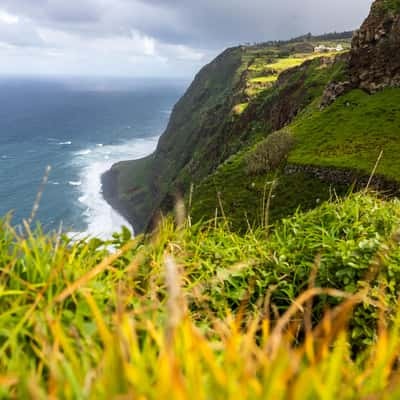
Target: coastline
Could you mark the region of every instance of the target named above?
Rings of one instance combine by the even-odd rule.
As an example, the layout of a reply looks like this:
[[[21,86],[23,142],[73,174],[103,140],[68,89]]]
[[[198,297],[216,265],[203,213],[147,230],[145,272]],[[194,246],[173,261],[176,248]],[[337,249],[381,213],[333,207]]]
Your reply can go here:
[[[117,188],[118,180],[118,172],[112,168],[109,169],[101,175],[101,194],[104,200],[118,213],[129,223],[134,231],[134,218],[127,211],[126,207],[123,203],[119,198],[118,193],[118,186]]]
[[[140,186],[144,179],[147,183],[147,176],[141,175],[146,164],[154,152],[159,140],[160,136],[159,135],[147,138],[134,139],[126,144],[129,148],[129,154],[123,158],[121,157],[116,158],[114,163],[110,165],[108,169],[103,172],[100,177],[100,193],[104,201],[118,214],[129,224],[135,235],[145,231],[148,225],[148,221],[143,216],[147,211],[144,206],[151,204],[151,194],[144,199],[141,192],[131,187],[127,193],[121,193],[121,183],[129,177],[129,181],[135,182]]]

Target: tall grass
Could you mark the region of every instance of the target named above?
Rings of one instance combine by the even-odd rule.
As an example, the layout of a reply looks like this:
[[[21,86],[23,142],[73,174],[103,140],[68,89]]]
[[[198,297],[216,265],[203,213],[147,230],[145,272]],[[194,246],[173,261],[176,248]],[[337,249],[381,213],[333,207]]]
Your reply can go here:
[[[237,236],[221,225],[206,224],[176,229],[172,220],[165,220],[154,237],[129,239],[126,233],[116,237],[112,244],[118,250],[110,255],[107,250],[110,244],[98,241],[72,243],[65,237],[43,235],[40,229],[20,235],[4,220],[0,227],[0,397],[5,398],[63,399],[305,399],[398,398],[400,391],[398,364],[400,345],[400,315],[395,297],[399,278],[398,224],[400,220],[400,205],[398,201],[385,202],[370,196],[357,195],[285,221],[266,237],[263,231]],[[374,333],[363,332],[362,341],[355,341],[364,324]]]

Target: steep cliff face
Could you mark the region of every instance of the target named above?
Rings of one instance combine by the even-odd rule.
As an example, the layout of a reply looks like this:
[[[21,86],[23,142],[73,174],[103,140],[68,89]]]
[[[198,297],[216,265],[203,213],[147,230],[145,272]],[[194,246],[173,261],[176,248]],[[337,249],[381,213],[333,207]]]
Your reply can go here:
[[[352,47],[350,59],[350,74],[353,85],[371,93],[381,90],[386,87],[400,87],[400,2],[397,0],[376,0],[372,6],[370,14],[361,27],[354,36],[352,43]]]
[[[291,122],[298,112],[320,95],[328,82],[341,71],[342,62],[335,63],[333,55],[314,54],[313,49],[320,41],[307,40],[307,42],[270,43],[256,46],[241,46],[227,50],[201,70],[190,87],[174,109],[167,129],[160,139],[156,152],[145,159],[116,164],[103,178],[103,190],[105,198],[131,222],[137,232],[145,230],[159,211],[168,212],[173,208],[176,193],[186,194],[191,184],[198,184],[218,167],[226,159]],[[340,42],[346,44],[347,37]]]
[[[241,72],[243,47],[235,47],[227,50],[200,71],[184,95],[174,107],[167,129],[160,139],[156,152],[147,158],[140,160],[123,162],[115,165],[103,177],[103,195],[134,227],[137,233],[145,230],[155,211],[164,203],[169,203],[169,197],[181,188],[177,179],[185,167],[190,163],[198,166],[197,170],[203,170],[206,174],[217,161],[212,154],[208,154],[208,159],[203,161],[202,155],[212,139],[230,117],[241,82]]]

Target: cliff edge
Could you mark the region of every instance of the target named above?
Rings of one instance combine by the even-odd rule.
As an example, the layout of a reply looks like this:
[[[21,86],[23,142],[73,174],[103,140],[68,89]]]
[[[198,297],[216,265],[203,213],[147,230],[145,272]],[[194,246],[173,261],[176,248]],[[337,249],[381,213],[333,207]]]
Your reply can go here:
[[[264,198],[269,190],[272,196],[268,202],[269,222],[294,212],[299,208],[309,209],[335,194],[345,194],[353,181],[355,189],[364,187],[380,153],[384,153],[376,171],[375,187],[394,194],[399,192],[400,161],[397,156],[400,151],[400,6],[399,0],[376,0],[367,19],[351,39],[348,33],[314,37],[309,35],[286,42],[271,42],[228,49],[201,70],[174,109],[168,126],[161,138],[155,153],[144,159],[116,164],[103,177],[104,198],[128,219],[137,232],[143,232],[156,223],[158,214],[172,211],[177,196],[185,197],[194,184],[192,211],[193,220],[212,218],[217,212],[229,214],[235,229],[245,230],[252,226],[266,223]],[[271,168],[267,160],[274,151],[274,146],[288,149]],[[278,141],[291,135],[290,146]],[[267,186],[273,181],[273,189]]]

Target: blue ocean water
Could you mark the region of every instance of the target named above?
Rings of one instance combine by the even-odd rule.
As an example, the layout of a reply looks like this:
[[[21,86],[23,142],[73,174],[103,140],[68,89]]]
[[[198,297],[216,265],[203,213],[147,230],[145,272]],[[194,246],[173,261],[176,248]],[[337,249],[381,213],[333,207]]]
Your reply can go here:
[[[13,223],[18,224],[29,217],[41,182],[48,164],[52,167],[48,183],[45,187],[36,220],[40,222],[46,231],[57,230],[61,224],[65,230],[106,237],[126,222],[105,203],[101,195],[100,175],[114,163],[122,160],[138,158],[149,154],[154,150],[159,136],[165,128],[173,106],[184,90],[187,83],[182,81],[103,79],[12,79],[1,78],[0,83],[0,216],[13,209]]]

